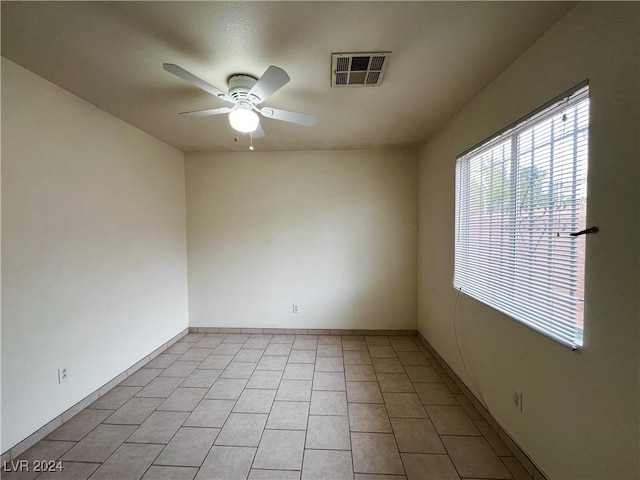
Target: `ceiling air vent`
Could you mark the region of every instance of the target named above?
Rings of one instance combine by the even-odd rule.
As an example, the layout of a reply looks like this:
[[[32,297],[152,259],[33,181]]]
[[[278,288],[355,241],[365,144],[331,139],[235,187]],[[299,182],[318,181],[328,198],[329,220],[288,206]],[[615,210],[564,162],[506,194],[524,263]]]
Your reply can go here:
[[[374,53],[336,53],[332,54],[332,87],[379,86],[381,83],[389,61],[390,52],[378,52]]]

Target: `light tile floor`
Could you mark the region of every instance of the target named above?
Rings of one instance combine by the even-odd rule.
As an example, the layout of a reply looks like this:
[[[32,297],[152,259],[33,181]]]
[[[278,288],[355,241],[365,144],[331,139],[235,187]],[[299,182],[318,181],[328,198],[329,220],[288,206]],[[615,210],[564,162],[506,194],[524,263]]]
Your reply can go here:
[[[329,480],[530,479],[528,474],[416,337],[206,334],[189,334],[19,457],[26,460],[62,460],[63,471],[43,473],[23,472],[3,473],[3,479],[94,479],[133,480],[278,479]]]

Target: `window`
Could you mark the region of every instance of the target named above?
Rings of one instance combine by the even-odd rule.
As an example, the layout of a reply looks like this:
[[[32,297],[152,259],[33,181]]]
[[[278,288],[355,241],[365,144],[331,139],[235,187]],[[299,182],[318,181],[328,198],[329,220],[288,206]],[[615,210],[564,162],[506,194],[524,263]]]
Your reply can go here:
[[[588,87],[581,87],[457,158],[456,167],[455,254],[454,287],[553,339],[573,348],[581,347],[583,334],[585,241],[583,236],[573,237],[568,234],[585,229],[589,117]]]

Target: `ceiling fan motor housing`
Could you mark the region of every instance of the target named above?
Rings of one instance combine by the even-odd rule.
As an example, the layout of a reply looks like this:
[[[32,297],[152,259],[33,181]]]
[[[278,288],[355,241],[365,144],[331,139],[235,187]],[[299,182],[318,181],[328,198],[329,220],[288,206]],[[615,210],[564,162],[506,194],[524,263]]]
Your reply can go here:
[[[257,82],[256,78],[249,75],[241,74],[235,74],[228,78],[229,91],[229,95],[238,102],[249,102],[253,104],[260,102],[262,99],[253,94],[249,95],[249,92]]]

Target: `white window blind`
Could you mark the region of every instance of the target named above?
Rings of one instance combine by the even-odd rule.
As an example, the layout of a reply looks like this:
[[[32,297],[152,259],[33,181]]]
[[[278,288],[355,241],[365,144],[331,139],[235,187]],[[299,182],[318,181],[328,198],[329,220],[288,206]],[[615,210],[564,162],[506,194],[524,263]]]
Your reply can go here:
[[[454,287],[557,341],[576,349],[582,344],[584,297],[585,236],[572,237],[568,234],[585,229],[586,216],[589,110],[588,87],[584,87],[458,158],[456,165],[456,195]]]

